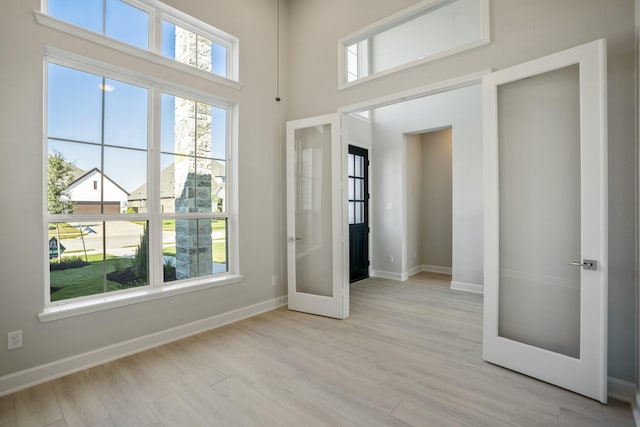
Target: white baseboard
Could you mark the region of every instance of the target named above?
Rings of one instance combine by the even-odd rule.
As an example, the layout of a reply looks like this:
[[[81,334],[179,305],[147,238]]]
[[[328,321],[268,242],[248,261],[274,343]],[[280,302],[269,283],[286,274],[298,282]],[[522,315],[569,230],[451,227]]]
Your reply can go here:
[[[464,282],[455,281],[451,281],[450,289],[460,291],[479,294],[483,294],[484,290],[482,285]]]
[[[101,348],[84,353],[17,372],[0,377],[0,397],[39,384],[76,372],[174,341],[263,313],[277,308],[287,304],[287,295],[266,301],[165,330]]]
[[[635,396],[633,401],[631,405],[632,412],[634,419],[636,427],[640,427],[640,393],[637,391],[634,392]]]
[[[418,265],[419,266],[415,266],[407,270],[406,275],[407,278],[422,271],[422,266]]]
[[[626,381],[613,377],[607,377],[607,393],[609,397],[628,403],[633,404],[636,399],[636,385],[630,382]]]
[[[452,273],[452,268],[450,267],[445,267],[430,265],[422,265],[421,267],[421,271],[428,272],[451,275]]]
[[[371,273],[371,277],[381,278],[386,279],[392,280],[403,281],[403,274],[399,273],[382,271],[376,270],[372,270]]]

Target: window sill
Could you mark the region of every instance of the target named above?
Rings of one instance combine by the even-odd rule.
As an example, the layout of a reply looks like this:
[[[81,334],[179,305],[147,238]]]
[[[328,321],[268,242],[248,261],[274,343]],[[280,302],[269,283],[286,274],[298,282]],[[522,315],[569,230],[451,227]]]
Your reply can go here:
[[[243,276],[234,274],[228,274],[222,276],[197,280],[158,287],[148,287],[111,294],[105,294],[84,300],[48,306],[38,316],[40,322],[44,323],[57,320],[125,306],[137,304],[188,293],[236,283],[242,280]]]
[[[239,90],[243,87],[239,81],[223,77],[198,69],[163,56],[151,51],[142,49],[105,36],[63,21],[40,12],[34,10],[34,15],[37,21],[40,25],[60,31],[82,39],[84,39],[149,61],[196,77],[211,81],[233,89]]]

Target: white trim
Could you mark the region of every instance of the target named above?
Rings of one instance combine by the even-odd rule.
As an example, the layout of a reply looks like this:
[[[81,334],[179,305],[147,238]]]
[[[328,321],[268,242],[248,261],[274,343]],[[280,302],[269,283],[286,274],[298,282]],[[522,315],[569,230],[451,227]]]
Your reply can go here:
[[[377,34],[402,24],[424,13],[428,13],[429,9],[434,9],[448,0],[425,0],[362,28],[339,39],[337,43],[337,55],[338,91],[387,75],[423,64],[444,58],[491,43],[490,24],[490,9],[489,0],[481,0],[481,11],[480,15],[481,25],[481,34],[478,40],[411,61],[386,70],[379,71],[347,83],[346,52],[347,47],[357,42],[367,39]]]
[[[633,416],[635,423],[636,426],[640,426],[640,394],[637,389],[634,392],[634,398],[632,402],[631,403],[631,407]]]
[[[372,270],[371,273],[371,277],[376,278],[381,278],[390,280],[401,281],[407,280],[408,279],[402,277],[405,276],[401,273],[391,272],[382,271],[378,270]]]
[[[450,289],[460,291],[471,293],[480,294],[484,294],[484,286],[479,284],[470,283],[457,281],[451,281]]]
[[[417,87],[407,90],[349,105],[338,108],[337,112],[347,114],[364,110],[369,110],[397,103],[450,91],[479,84],[482,82],[482,77],[492,72],[491,68],[479,71],[426,85]]]
[[[163,286],[147,286],[129,290],[114,291],[84,298],[77,298],[58,303],[54,302],[44,308],[43,312],[38,314],[38,318],[43,323],[120,307],[142,303],[183,294],[240,282],[244,276],[233,274],[226,274],[218,277],[209,277],[196,280],[190,280]]]
[[[38,23],[42,25],[103,46],[116,50],[177,71],[188,74],[194,77],[201,78],[237,90],[241,89],[242,85],[237,78],[229,79],[179,62],[152,51],[139,48],[120,41],[66,22],[34,10],[34,15]]]
[[[446,274],[451,275],[452,273],[452,267],[446,267],[430,265],[422,265],[421,267],[421,271],[425,272],[429,272],[442,274]]]
[[[171,342],[213,329],[284,306],[287,302],[286,295],[251,305],[190,323],[143,336],[42,365],[6,375],[0,378],[0,397],[76,372]]]
[[[406,274],[407,278],[420,272],[425,270],[423,270],[421,265],[420,265],[407,269]]]
[[[633,407],[633,403],[636,398],[636,388],[635,384],[630,382],[613,377],[609,376],[607,379],[608,386],[608,397],[614,398],[623,402],[630,403]]]

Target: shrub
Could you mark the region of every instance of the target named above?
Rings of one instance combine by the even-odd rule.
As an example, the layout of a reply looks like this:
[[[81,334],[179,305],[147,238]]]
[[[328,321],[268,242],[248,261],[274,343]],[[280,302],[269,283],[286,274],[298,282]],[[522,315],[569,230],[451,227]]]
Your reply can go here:
[[[140,238],[140,242],[135,254],[133,261],[133,266],[136,277],[142,279],[147,280],[148,262],[148,228],[145,224],[144,228],[143,233]]]
[[[63,259],[59,262],[50,262],[49,267],[50,271],[54,271],[63,270],[71,268],[78,268],[86,266],[90,264],[89,262],[85,261],[78,257],[68,257]]]

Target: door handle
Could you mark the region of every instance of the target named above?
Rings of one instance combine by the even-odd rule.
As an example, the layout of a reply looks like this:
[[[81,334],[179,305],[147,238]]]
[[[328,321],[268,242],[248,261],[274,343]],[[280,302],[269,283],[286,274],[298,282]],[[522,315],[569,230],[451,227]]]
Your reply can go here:
[[[294,242],[298,240],[302,240],[302,238],[288,236],[290,237],[287,238],[288,242]]]
[[[598,268],[598,260],[584,259],[584,261],[583,262],[577,261],[573,261],[569,263],[569,265],[574,266],[581,267],[586,270],[597,270]]]

